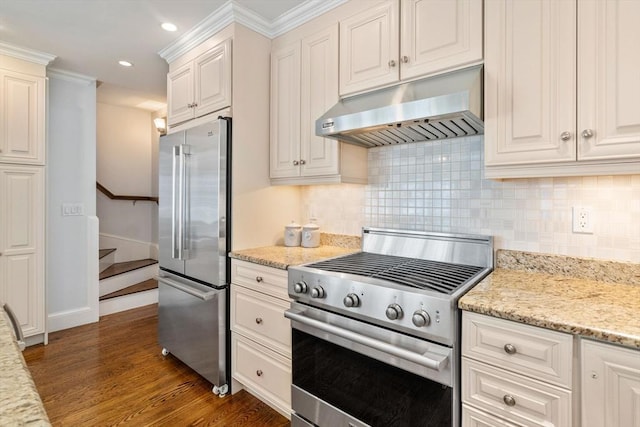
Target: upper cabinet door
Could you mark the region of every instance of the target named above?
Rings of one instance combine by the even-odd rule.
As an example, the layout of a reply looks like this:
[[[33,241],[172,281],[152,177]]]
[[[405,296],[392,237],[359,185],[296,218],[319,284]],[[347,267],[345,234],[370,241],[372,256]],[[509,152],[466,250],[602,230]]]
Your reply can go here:
[[[640,158],[640,109],[637,104],[640,99],[640,24],[640,2],[625,0],[609,0],[580,2],[578,10],[578,42],[579,56],[578,79],[578,125],[577,130],[579,134],[578,153],[578,160]]]
[[[401,31],[401,50],[400,54],[401,70],[401,80],[431,74],[481,61],[483,57],[482,46],[483,35],[482,18],[482,0],[402,0]]]
[[[196,58],[194,62],[195,83],[194,90],[194,99],[195,117],[199,117],[206,114],[222,109],[231,105],[231,39],[229,39],[207,52]]]
[[[271,63],[271,69],[270,148],[270,178],[298,177],[300,173],[300,52],[300,41],[279,50],[272,52]]]
[[[193,118],[194,111],[192,106],[194,102],[194,78],[193,61],[188,63],[177,69],[167,75],[167,84],[168,124],[173,125]]]
[[[340,23],[340,95],[353,93],[399,81],[399,0],[388,0],[361,13],[341,21]]]
[[[330,175],[339,173],[339,142],[335,140],[316,136],[315,131],[315,121],[338,101],[338,24],[328,29],[302,40],[301,94],[301,175],[308,176]]]
[[[31,164],[44,165],[45,153],[45,78],[9,71],[0,71],[0,162],[8,163]]]
[[[519,0],[493,1],[485,2],[485,162],[488,166],[510,164],[562,162],[576,159],[576,115],[576,5],[575,1]]]

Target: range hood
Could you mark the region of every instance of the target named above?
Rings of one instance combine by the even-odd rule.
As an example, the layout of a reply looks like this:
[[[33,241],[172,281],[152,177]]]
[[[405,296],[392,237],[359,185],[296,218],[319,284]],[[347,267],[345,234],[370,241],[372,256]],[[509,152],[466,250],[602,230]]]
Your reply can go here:
[[[367,148],[480,134],[484,133],[482,101],[482,65],[461,70],[370,92],[343,99],[316,121],[316,135],[336,139]]]

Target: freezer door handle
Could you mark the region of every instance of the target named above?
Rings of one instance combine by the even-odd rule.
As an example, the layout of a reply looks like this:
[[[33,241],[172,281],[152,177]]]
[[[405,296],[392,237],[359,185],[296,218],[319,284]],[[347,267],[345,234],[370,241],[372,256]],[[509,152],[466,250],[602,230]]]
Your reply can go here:
[[[20,350],[24,351],[26,344],[24,340],[24,336],[19,322],[16,315],[6,303],[3,306],[3,307],[13,327],[16,338],[17,343]]]
[[[212,300],[220,290],[214,289],[207,291],[203,291],[194,287],[189,286],[189,285],[172,280],[165,277],[158,277],[157,279],[159,282],[191,295],[204,301]]]

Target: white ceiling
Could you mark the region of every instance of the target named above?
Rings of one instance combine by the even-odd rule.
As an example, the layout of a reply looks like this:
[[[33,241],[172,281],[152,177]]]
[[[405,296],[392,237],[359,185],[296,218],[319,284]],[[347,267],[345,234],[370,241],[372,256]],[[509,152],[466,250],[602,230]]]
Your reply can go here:
[[[169,66],[157,53],[168,46],[226,3],[228,0],[0,0],[0,41],[56,55],[56,59],[48,67],[93,77],[102,83],[98,90],[98,101],[112,104],[135,106],[153,111],[161,108],[166,101],[166,74]],[[272,22],[285,13],[311,0],[232,0],[237,4],[252,10],[268,22]],[[162,30],[159,25],[164,22],[172,22],[178,26],[178,31],[172,33]],[[125,68],[116,63],[123,58],[133,63],[133,67]]]

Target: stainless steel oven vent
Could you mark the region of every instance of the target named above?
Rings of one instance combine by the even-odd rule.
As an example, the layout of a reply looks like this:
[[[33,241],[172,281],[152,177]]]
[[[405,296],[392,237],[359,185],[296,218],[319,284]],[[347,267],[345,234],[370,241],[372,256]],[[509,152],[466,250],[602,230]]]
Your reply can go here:
[[[461,70],[355,96],[344,98],[316,121],[316,135],[332,138],[368,148],[480,134],[484,133],[482,102],[482,65]]]
[[[413,258],[409,258],[364,252],[358,253],[307,265],[307,267],[333,272],[351,274],[381,279],[410,287],[429,290],[449,295],[472,279],[479,273],[483,271],[484,267],[447,263]]]

